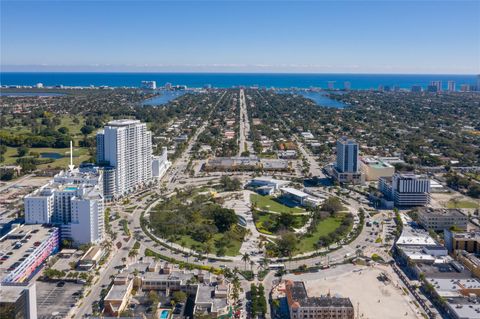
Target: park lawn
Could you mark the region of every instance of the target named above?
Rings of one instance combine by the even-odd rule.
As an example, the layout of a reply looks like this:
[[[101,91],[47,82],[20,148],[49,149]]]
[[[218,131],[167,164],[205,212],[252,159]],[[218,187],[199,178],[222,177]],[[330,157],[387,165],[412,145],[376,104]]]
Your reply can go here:
[[[446,204],[447,208],[480,208],[480,204],[473,202],[474,201],[463,200],[456,202],[455,202],[452,200],[451,200]]]
[[[262,210],[271,211],[279,213],[283,213],[300,214],[305,212],[305,210],[301,208],[297,207],[292,208],[282,204],[274,200],[272,196],[264,196],[257,194],[251,194],[250,200],[252,204],[254,204],[258,209]]]
[[[271,225],[275,223],[275,217],[279,215],[266,212],[252,211],[255,222],[255,225],[258,231],[261,233],[269,235],[275,234],[265,228],[263,224],[268,221]],[[308,216],[304,215],[297,215],[299,216],[295,216],[294,228],[300,228],[304,226],[308,220]]]
[[[227,256],[238,256],[245,234],[245,230],[242,226],[235,225],[234,231],[237,236],[227,244],[225,254]],[[175,239],[174,242],[187,248],[203,253],[202,248],[204,245],[204,243],[194,240],[191,236],[187,235],[183,235]],[[212,254],[217,254],[217,249],[215,246],[215,242],[224,240],[224,234],[220,233],[213,234],[212,245]]]
[[[323,220],[319,222],[314,233],[310,236],[303,236],[299,241],[297,245],[296,252],[300,254],[316,250],[315,244],[317,243],[320,237],[325,236],[333,232],[338,228],[339,228],[343,220],[348,214],[342,214],[337,217],[328,217]]]
[[[69,154],[70,150],[69,148],[29,148],[29,152],[46,153],[57,153],[63,155],[64,157],[57,159],[51,163],[37,165],[37,167],[41,169],[49,168],[67,168],[70,162]],[[78,167],[81,162],[88,160],[90,156],[87,148],[78,148],[78,147],[74,149],[74,154],[73,159],[74,165]],[[5,154],[5,159],[4,164],[9,165],[16,164],[16,160],[18,159],[17,152],[17,148],[7,147],[7,151]]]

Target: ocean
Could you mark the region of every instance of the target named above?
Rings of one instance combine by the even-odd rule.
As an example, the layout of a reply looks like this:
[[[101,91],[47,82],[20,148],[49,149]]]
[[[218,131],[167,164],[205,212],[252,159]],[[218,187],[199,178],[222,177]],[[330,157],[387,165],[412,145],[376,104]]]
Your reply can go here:
[[[431,75],[369,74],[293,74],[263,73],[103,73],[31,72],[2,72],[0,76],[0,85],[23,85],[30,86],[40,82],[47,86],[55,86],[59,85],[70,86],[84,86],[139,87],[142,81],[156,81],[158,86],[163,86],[166,82],[175,85],[184,85],[197,88],[209,85],[213,87],[226,88],[237,86],[251,86],[285,88],[305,88],[314,87],[327,88],[330,81],[334,82],[334,88],[344,89],[344,82],[350,82],[351,89],[377,89],[379,85],[409,89],[414,85],[419,85],[425,88],[432,81],[442,81],[443,88],[447,89],[447,81],[455,81],[458,91],[461,84],[475,85],[477,77],[473,75]]]

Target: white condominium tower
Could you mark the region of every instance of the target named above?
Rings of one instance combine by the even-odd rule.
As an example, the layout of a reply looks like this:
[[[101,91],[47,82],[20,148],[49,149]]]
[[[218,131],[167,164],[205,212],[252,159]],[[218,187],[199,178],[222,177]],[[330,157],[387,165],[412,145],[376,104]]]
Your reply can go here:
[[[104,129],[97,133],[97,159],[110,166],[104,169],[109,174],[105,174],[105,184],[114,186],[104,190],[106,199],[117,198],[125,195],[152,180],[152,133],[148,131],[145,123],[142,123],[138,120],[122,119],[108,122]]]
[[[103,185],[102,176],[96,167],[88,166],[66,171],[62,171],[56,175],[48,184],[28,195],[24,198],[25,214],[25,220],[26,224],[53,224],[60,227],[62,238],[68,238],[73,240],[77,244],[100,243],[104,238],[104,201],[102,193]]]

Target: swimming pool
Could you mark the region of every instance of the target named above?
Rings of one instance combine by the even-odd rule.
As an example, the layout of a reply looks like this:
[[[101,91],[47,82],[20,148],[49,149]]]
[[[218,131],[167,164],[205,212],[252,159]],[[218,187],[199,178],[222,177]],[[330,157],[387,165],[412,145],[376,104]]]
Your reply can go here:
[[[162,310],[162,311],[159,318],[162,319],[167,319],[169,315],[169,311],[167,310]]]

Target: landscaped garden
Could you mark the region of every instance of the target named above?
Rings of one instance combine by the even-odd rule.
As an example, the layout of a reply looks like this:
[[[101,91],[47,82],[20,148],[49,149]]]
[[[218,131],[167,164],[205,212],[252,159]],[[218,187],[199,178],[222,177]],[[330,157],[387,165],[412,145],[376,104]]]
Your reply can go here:
[[[305,223],[311,218],[310,223],[307,228],[305,233],[298,234],[287,227],[277,232],[277,239],[272,243],[267,243],[267,254],[272,257],[288,257],[314,251],[331,245],[339,242],[346,237],[353,227],[353,218],[337,197],[330,197],[319,207],[312,211],[310,215],[291,216],[305,218]],[[256,221],[257,229],[270,231],[264,225],[268,221],[263,214],[257,213]],[[288,219],[293,225],[294,218]]]
[[[308,215],[295,215],[287,213],[275,214],[256,210],[252,212],[256,227],[259,232],[264,234],[271,235],[283,231],[293,231],[295,227],[297,229],[303,227],[309,219]]]
[[[179,192],[160,203],[150,212],[150,227],[155,235],[196,251],[202,253],[209,254],[213,253],[219,256],[233,256],[238,255],[246,230],[237,224],[238,218],[233,210],[221,207],[221,197],[214,197],[211,192],[198,189],[188,189]]]

